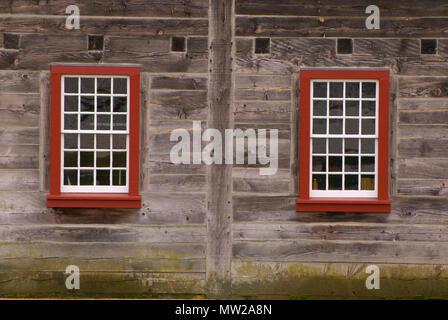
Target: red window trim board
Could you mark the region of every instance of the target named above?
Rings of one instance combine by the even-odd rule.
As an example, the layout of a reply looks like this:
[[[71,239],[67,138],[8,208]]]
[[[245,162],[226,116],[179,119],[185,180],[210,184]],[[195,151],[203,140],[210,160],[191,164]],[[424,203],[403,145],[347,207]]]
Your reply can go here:
[[[354,70],[302,70],[300,74],[300,127],[299,186],[299,197],[296,201],[296,211],[310,212],[311,211],[334,212],[390,212],[390,201],[388,195],[388,148],[389,98],[389,71],[385,70],[378,71]],[[310,146],[310,82],[315,79],[325,79],[378,80],[379,82],[378,147],[378,194],[377,198],[310,198],[309,194]]]
[[[50,193],[47,197],[47,207],[122,208],[141,208],[141,197],[139,194],[139,127],[140,85],[140,68],[128,66],[96,66],[74,65],[58,65],[56,66],[51,66],[51,146],[50,169]],[[61,193],[61,79],[63,75],[120,75],[129,76],[130,81],[129,142],[129,193]]]

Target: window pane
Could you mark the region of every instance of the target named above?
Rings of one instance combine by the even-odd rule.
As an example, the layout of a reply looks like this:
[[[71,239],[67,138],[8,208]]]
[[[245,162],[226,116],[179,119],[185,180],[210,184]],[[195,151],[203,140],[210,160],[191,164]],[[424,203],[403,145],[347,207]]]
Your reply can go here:
[[[93,130],[94,128],[94,115],[92,114],[81,114],[81,130]]]
[[[66,77],[64,79],[64,89],[65,93],[78,93],[78,78]]]
[[[375,119],[362,119],[362,134],[375,134]]]
[[[375,101],[363,101],[362,104],[362,116],[375,116]]]
[[[326,170],[326,157],[322,156],[313,156],[312,159],[312,170],[315,172],[325,172]]]
[[[313,105],[313,115],[316,116],[326,116],[327,112],[327,104],[325,100],[314,100]]]
[[[332,134],[342,134],[342,119],[330,119],[329,122],[329,133]]]
[[[345,153],[348,154],[355,154],[359,153],[359,150],[358,139],[354,138],[348,138],[346,139],[345,140]]]
[[[345,190],[358,190],[358,175],[345,175],[344,180],[345,178]]]
[[[326,134],[326,119],[313,119],[313,134]]]
[[[97,145],[96,146],[97,149],[110,149],[110,135],[102,134],[98,134],[96,140]]]
[[[98,114],[97,117],[97,130],[110,130],[110,120],[111,116],[109,115],[102,115]]]
[[[346,85],[346,90],[345,94],[346,98],[358,98],[359,96],[359,83],[357,82],[347,82]]]
[[[340,138],[333,138],[329,139],[329,153],[337,153],[341,154],[342,152],[342,139]]]
[[[113,149],[126,149],[126,141],[127,136],[125,135],[113,135]]]
[[[343,101],[341,100],[342,101],[336,100],[338,101],[330,101],[329,110],[330,117],[331,116],[342,116],[343,114]]]
[[[126,152],[113,152],[113,167],[126,167]]]
[[[359,101],[346,101],[346,116],[359,116]]]
[[[375,188],[375,186],[374,175],[361,175],[361,190],[374,190]]]
[[[80,152],[80,166],[83,167],[93,167],[94,165],[94,152]]]
[[[359,132],[359,120],[357,119],[346,119],[345,122],[345,133],[348,134],[358,134]]]
[[[341,82],[331,82],[330,85],[330,97],[336,98],[343,97],[343,83]]]
[[[67,149],[77,149],[78,147],[78,135],[76,134],[64,134],[64,148]]]
[[[342,190],[342,175],[330,175],[328,176],[329,184],[329,190]]]
[[[64,115],[64,129],[67,130],[77,130],[78,128],[78,115],[75,115],[68,114]]]
[[[326,190],[326,175],[318,174],[313,174],[312,177],[312,190]]]
[[[97,170],[96,173],[96,184],[99,185],[110,185],[110,170]]]
[[[81,78],[81,93],[94,93],[94,78]]]
[[[110,152],[97,152],[96,162],[96,166],[99,167],[110,167]]]
[[[80,185],[93,185],[93,170],[80,170]]]
[[[364,172],[374,172],[375,168],[375,158],[373,157],[361,157],[361,171]]]
[[[116,94],[126,94],[127,92],[127,79],[125,78],[114,78],[113,83],[113,93]]]
[[[327,83],[325,82],[313,82],[313,95],[314,97],[325,98],[327,97]]]
[[[93,149],[94,147],[94,135],[92,134],[81,134],[81,149]]]
[[[77,170],[64,170],[64,185],[70,186],[72,185],[76,185],[78,184],[77,177]]]
[[[313,141],[313,152],[314,154],[319,153],[326,153],[326,139],[316,138],[315,138],[311,141]]]
[[[109,78],[97,78],[97,93],[104,94],[112,93],[111,92],[111,79]]]
[[[114,115],[113,118],[113,130],[126,130],[126,115]]]
[[[92,96],[81,96],[81,111],[92,112],[94,112],[95,111],[94,106],[94,97]]]
[[[361,139],[361,152],[364,154],[374,154],[375,152],[375,139]]]
[[[376,94],[376,83],[372,82],[363,82],[362,85],[362,97],[365,98],[375,98]]]
[[[344,168],[346,172],[358,172],[358,157],[346,156],[345,159],[345,168]]]
[[[64,99],[64,110],[67,112],[73,111],[78,111],[78,96],[65,96]]]
[[[77,151],[71,152],[64,151],[64,167],[78,167],[78,153]]]
[[[126,185],[126,170],[113,170],[113,185],[122,186]]]
[[[330,156],[329,159],[329,171],[332,172],[342,172],[342,157],[340,156]]]
[[[113,102],[113,112],[126,112],[127,110],[127,97],[114,97]]]
[[[111,98],[107,96],[98,96],[97,99],[97,112],[110,112],[111,109],[110,108]]]

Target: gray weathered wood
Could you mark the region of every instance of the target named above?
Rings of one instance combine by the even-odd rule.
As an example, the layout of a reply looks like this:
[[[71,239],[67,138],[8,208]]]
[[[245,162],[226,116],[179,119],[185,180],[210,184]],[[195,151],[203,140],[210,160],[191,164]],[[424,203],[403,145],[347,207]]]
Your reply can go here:
[[[180,76],[154,76],[151,81],[151,89],[165,89],[186,90],[205,90],[207,87],[207,78],[205,77],[190,76],[186,75]]]
[[[31,169],[25,170],[12,170],[1,167],[3,168],[0,171],[0,191],[38,191],[39,187],[39,173],[37,169],[37,163],[35,164],[36,170]],[[36,150],[36,156],[37,154],[37,148]]]
[[[166,174],[159,174],[155,175],[153,173],[149,178],[148,192],[168,192],[170,191],[177,192],[204,192],[206,189],[206,176],[198,174],[196,175],[188,175]]]
[[[439,196],[446,197],[448,194],[448,180],[438,179],[397,179],[397,191],[399,194],[421,196],[421,195],[434,196]]]
[[[39,145],[15,145],[0,145],[0,168],[5,169],[38,169],[39,165]]]
[[[150,117],[155,120],[160,119],[191,119],[200,120],[200,119],[207,120],[207,91],[187,90],[170,90],[164,91],[152,90],[150,97]]]

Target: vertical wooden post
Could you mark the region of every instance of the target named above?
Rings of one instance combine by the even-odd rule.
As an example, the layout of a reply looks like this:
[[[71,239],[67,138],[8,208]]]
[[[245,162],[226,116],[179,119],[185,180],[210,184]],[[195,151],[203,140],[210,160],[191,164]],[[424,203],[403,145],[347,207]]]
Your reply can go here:
[[[207,185],[207,238],[206,261],[206,273],[207,293],[209,297],[222,297],[230,294],[232,243],[232,221],[233,217],[232,204],[232,165],[227,164],[213,164],[208,166]],[[218,129],[224,138],[225,129],[233,128],[233,87],[232,70],[234,11],[234,0],[209,0],[209,79],[208,98],[209,106],[208,127]]]

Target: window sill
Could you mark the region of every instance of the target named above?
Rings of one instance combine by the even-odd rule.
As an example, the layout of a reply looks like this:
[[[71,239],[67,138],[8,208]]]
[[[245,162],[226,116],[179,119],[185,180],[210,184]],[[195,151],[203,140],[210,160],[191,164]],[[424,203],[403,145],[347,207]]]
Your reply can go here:
[[[141,196],[132,196],[128,194],[107,194],[99,193],[95,194],[77,193],[62,193],[57,195],[47,195],[47,207],[52,208],[61,208],[65,207],[78,208],[141,208]]]
[[[361,212],[384,213],[390,213],[390,200],[382,200],[367,198],[339,198],[335,199],[329,198],[314,198],[310,199],[296,199],[296,212]]]

